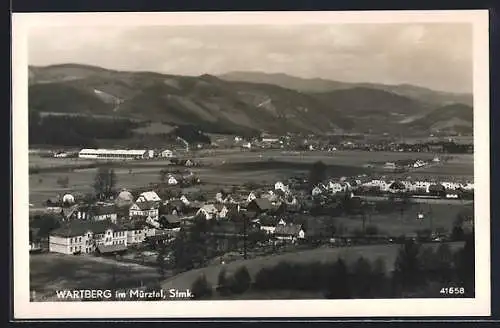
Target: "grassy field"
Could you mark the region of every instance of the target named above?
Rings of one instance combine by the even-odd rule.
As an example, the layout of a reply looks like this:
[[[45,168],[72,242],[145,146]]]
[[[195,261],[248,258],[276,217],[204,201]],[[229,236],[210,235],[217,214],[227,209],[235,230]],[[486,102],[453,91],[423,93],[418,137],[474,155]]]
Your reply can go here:
[[[131,288],[156,282],[158,281],[159,275],[156,269],[135,264],[118,262],[110,259],[91,257],[93,256],[78,256],[50,253],[30,255],[30,290],[35,291],[37,297],[52,297],[56,290],[71,289],[105,289],[110,288],[114,270],[116,282],[116,288]]]
[[[369,161],[387,161],[403,159],[427,159],[432,154],[400,153],[345,151],[331,152],[306,152],[301,156],[277,151],[251,152],[225,151],[203,152],[205,157],[197,157],[196,160],[208,166],[191,169],[199,176],[203,182],[216,188],[222,185],[240,185],[246,182],[263,183],[273,183],[299,173],[307,173],[311,163],[321,160],[329,166],[329,174],[335,177],[355,175],[363,173],[379,175],[383,174],[397,178],[408,176],[425,179],[433,178],[446,179],[472,179],[473,173],[473,163],[471,155],[455,155],[450,161],[428,168],[422,168],[413,172],[401,174],[395,174],[387,172],[372,172],[362,167]],[[49,198],[61,193],[83,193],[91,191],[96,168],[88,168],[62,172],[45,172],[30,175],[30,203],[39,204]],[[151,161],[137,161],[122,163],[116,163],[115,170],[118,182],[116,188],[131,188],[142,187],[159,181],[159,171],[167,165],[158,160]],[[31,155],[29,164],[44,167],[63,165],[77,166],[94,162],[87,160],[47,158]],[[69,188],[62,188],[57,183],[57,179],[66,175],[69,179]]]
[[[466,208],[466,205],[458,204],[430,204],[420,203],[418,204],[412,204],[403,212],[397,211],[387,214],[368,215],[366,218],[366,225],[372,224],[377,226],[381,233],[393,236],[398,236],[424,229],[430,229],[434,230],[439,227],[448,232],[452,230],[454,222],[458,214]],[[357,229],[362,230],[363,219],[360,217],[342,217],[334,219],[336,223],[342,225],[351,232]],[[418,221],[417,217],[419,213],[424,213],[424,219]]]
[[[362,256],[368,260],[374,261],[381,256],[385,260],[386,270],[389,272],[393,270],[393,266],[399,250],[401,246],[397,245],[388,244],[386,245],[376,245],[347,247],[331,248],[327,247],[304,251],[271,256],[247,260],[242,260],[229,263],[222,265],[215,265],[182,273],[166,280],[162,284],[163,289],[175,288],[180,289],[190,288],[192,284],[200,275],[204,274],[209,282],[214,286],[217,284],[218,275],[223,265],[229,274],[242,266],[246,266],[253,278],[261,268],[273,266],[282,261],[287,261],[295,263],[319,262],[326,263],[335,261],[339,258],[344,259],[347,263],[351,263]],[[450,243],[451,248],[454,250],[463,246],[463,243]],[[437,247],[439,244],[430,244],[425,247]]]

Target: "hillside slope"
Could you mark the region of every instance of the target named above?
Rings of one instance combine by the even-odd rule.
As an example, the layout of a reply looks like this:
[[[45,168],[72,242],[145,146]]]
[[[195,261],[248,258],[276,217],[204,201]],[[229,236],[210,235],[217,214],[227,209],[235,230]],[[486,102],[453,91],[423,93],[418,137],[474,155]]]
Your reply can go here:
[[[164,123],[173,126],[189,125],[206,132],[217,133],[256,133],[264,131],[277,133],[294,132],[317,133],[346,132],[403,133],[427,133],[434,121],[425,118],[432,109],[444,107],[446,117],[446,106],[431,105],[427,102],[376,87],[354,85],[331,81],[316,79],[317,84],[325,83],[336,89],[325,92],[304,92],[274,84],[252,82],[230,81],[212,75],[190,76],[169,75],[150,72],[134,72],[118,71],[78,64],[63,64],[45,67],[29,67],[29,109],[40,112],[103,115]],[[406,86],[407,93],[416,89],[412,86]],[[459,121],[455,121],[454,125],[464,125]],[[287,81],[288,76],[278,76]]]
[[[461,103],[472,106],[472,95],[437,91],[422,87],[408,84],[392,85],[369,83],[354,83],[342,82],[318,78],[306,79],[279,73],[272,73],[241,71],[236,71],[220,75],[219,78],[230,81],[241,81],[245,82],[275,84],[287,88],[303,92],[310,92],[314,93],[327,92],[343,89],[347,89],[361,87],[386,91],[422,102],[432,107],[455,103]]]
[[[473,109],[469,106],[461,104],[453,104],[445,106],[436,109],[424,116],[407,124],[408,125],[414,128],[427,128],[431,131],[445,131],[459,133],[472,133],[473,129]]]
[[[222,80],[214,76],[206,75],[195,77],[167,75],[144,72],[121,72],[71,64],[45,67],[30,68],[30,107],[38,111],[59,112],[76,112],[102,114],[108,113],[133,118],[160,121],[171,124],[182,125],[190,124],[212,132],[226,132],[246,130],[258,130],[276,132],[305,131],[318,133],[338,128],[349,128],[349,120],[344,119],[340,113],[335,113],[311,96],[277,86],[262,84],[234,83]]]

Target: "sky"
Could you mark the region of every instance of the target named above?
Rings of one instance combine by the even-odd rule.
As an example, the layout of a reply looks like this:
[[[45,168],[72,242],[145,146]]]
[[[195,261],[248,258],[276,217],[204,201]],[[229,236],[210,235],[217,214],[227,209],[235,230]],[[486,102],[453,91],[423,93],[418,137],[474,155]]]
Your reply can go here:
[[[30,31],[28,40],[29,64],[40,66],[65,63],[76,63],[94,65],[112,69],[133,71],[138,70],[182,75],[221,74],[233,71],[258,71],[270,73],[282,73],[305,78],[321,78],[338,81],[395,84],[413,84],[439,90],[455,92],[472,92],[472,25],[463,23],[430,23],[420,24],[400,23],[393,24],[282,25],[252,26],[169,26],[109,27],[90,26],[38,27]]]

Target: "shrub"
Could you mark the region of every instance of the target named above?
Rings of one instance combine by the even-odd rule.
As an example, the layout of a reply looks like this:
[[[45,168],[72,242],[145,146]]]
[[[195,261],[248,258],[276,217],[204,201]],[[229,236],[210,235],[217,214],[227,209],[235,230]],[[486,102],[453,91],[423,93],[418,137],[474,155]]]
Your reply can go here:
[[[245,266],[241,266],[235,273],[231,282],[230,290],[234,293],[238,293],[239,294],[243,293],[249,289],[251,284],[251,278],[247,268]]]
[[[203,273],[192,285],[191,290],[193,294],[193,298],[195,299],[199,299],[207,297],[210,297],[212,294],[212,287],[207,280],[205,275]]]

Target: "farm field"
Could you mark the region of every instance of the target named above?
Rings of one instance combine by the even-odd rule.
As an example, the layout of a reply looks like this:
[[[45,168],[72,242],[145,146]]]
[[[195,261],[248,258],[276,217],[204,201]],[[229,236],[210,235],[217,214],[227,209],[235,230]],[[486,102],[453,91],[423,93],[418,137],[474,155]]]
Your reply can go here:
[[[168,289],[172,288],[183,289],[190,288],[192,284],[200,275],[204,274],[208,282],[215,286],[217,285],[218,275],[223,265],[229,275],[242,266],[246,266],[251,276],[254,277],[261,268],[273,266],[282,261],[287,261],[296,263],[319,262],[334,262],[340,257],[348,263],[355,261],[362,256],[367,260],[374,261],[381,256],[384,259],[387,272],[391,272],[396,258],[401,245],[389,244],[386,245],[379,245],[361,246],[330,248],[330,247],[319,248],[312,250],[276,255],[247,260],[241,260],[221,265],[215,265],[185,272],[163,281],[161,285],[163,289]],[[463,242],[450,243],[450,247],[455,250],[463,246]],[[438,247],[439,244],[428,244],[423,247]]]
[[[468,208],[472,209],[472,205],[452,204],[441,204],[419,203],[417,204],[411,204],[404,212],[396,211],[386,214],[367,215],[365,222],[366,226],[371,225],[376,225],[381,234],[387,234],[393,236],[398,236],[413,233],[418,230],[429,229],[436,230],[436,228],[441,228],[446,231],[451,231],[455,220],[458,214]],[[352,232],[357,229],[362,230],[363,219],[360,217],[340,217],[334,219],[336,223],[341,225],[350,232]],[[424,214],[424,219],[417,219],[419,213]]]
[[[204,167],[197,167],[190,169],[199,176],[204,184],[203,188],[213,189],[223,185],[239,185],[246,182],[263,183],[272,183],[300,173],[307,173],[311,163],[321,159],[328,167],[329,175],[336,177],[355,175],[364,173],[399,178],[410,176],[416,179],[467,179],[472,180],[473,172],[472,156],[468,155],[454,156],[451,161],[427,168],[423,168],[410,172],[400,174],[371,171],[362,167],[368,161],[378,161],[417,158],[423,158],[431,154],[405,153],[394,153],[343,151],[329,153],[325,152],[307,152],[302,156],[283,154],[279,151],[267,151],[261,152],[214,152],[215,157],[205,158],[195,156],[195,160],[208,165]],[[38,205],[49,198],[53,197],[60,193],[80,193],[91,192],[96,168],[83,168],[70,170],[65,172],[43,172],[29,175],[30,189],[30,202]],[[133,188],[142,187],[158,182],[160,169],[167,167],[161,160],[121,162],[116,163],[115,170],[117,177],[117,188]],[[88,160],[47,158],[31,155],[30,162],[34,157],[33,163],[46,167],[61,165],[71,165],[75,166],[94,163]],[[57,178],[68,176],[70,188],[62,188],[57,183]]]
[[[137,264],[118,262],[111,259],[93,257],[84,255],[78,256],[53,253],[30,254],[30,290],[35,292],[36,297],[53,297],[56,290],[91,289],[105,289],[110,288],[110,283],[113,278],[113,270],[115,275],[116,288],[132,288],[156,283],[159,278],[159,274],[155,268],[143,266]]]

